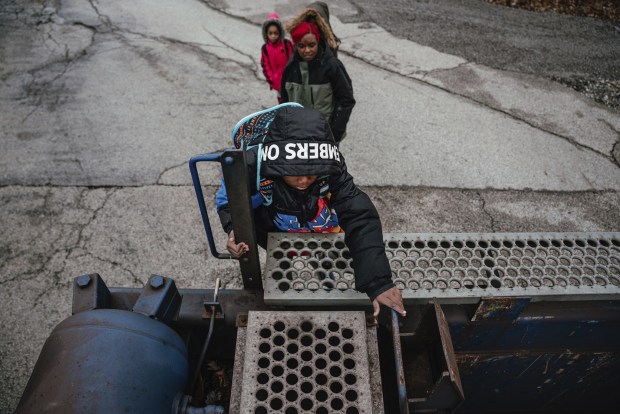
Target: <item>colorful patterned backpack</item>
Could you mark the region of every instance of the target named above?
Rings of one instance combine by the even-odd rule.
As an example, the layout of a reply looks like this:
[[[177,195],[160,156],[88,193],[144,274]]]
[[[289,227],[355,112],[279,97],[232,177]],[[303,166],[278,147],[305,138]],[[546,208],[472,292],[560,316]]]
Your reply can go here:
[[[292,102],[278,105],[249,115],[240,120],[233,129],[232,134],[232,140],[234,147],[238,149],[249,150],[257,149],[257,153],[260,154],[262,150],[262,146],[271,124],[280,108],[287,106],[302,107],[302,105]],[[257,176],[256,189],[263,198],[262,204],[269,206],[272,202],[273,180],[265,178],[260,176],[261,157],[257,157],[257,165],[256,178]]]

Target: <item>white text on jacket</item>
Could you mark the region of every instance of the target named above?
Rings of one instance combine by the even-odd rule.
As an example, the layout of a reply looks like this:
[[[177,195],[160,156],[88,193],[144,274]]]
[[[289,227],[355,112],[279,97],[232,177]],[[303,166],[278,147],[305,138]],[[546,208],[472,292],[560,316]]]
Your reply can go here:
[[[286,154],[285,159],[288,160],[301,159],[305,160],[320,159],[333,159],[340,162],[340,156],[339,149],[334,145],[326,143],[287,143],[284,148]],[[278,159],[280,154],[280,148],[276,143],[262,147],[261,154],[262,161]]]

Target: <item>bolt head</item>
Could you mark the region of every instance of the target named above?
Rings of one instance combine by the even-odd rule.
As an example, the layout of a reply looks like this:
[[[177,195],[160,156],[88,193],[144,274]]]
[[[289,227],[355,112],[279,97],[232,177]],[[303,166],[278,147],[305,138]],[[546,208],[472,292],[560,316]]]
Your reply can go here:
[[[81,288],[85,288],[91,283],[91,279],[90,275],[84,275],[80,276],[75,279],[76,281],[77,286]]]
[[[234,158],[229,156],[227,158],[226,156],[224,160],[226,165],[232,165],[234,162]]]
[[[165,283],[165,281],[163,277],[158,275],[155,275],[151,277],[150,282],[149,282],[151,287],[154,289],[159,289],[163,287]]]

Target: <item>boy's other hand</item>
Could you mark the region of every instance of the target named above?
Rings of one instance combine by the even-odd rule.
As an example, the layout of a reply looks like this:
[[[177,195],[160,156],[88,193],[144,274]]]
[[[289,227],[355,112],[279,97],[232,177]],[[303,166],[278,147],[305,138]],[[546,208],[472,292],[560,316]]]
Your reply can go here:
[[[236,258],[240,258],[243,254],[249,251],[249,246],[245,243],[242,242],[237,244],[235,241],[234,231],[231,231],[229,235],[226,247],[229,252],[232,256]]]
[[[391,309],[393,309],[398,312],[402,317],[406,316],[406,312],[403,305],[401,293],[398,288],[394,287],[382,293],[373,301],[373,305],[374,311],[373,315],[375,318],[379,315],[380,309],[380,304],[384,305]]]

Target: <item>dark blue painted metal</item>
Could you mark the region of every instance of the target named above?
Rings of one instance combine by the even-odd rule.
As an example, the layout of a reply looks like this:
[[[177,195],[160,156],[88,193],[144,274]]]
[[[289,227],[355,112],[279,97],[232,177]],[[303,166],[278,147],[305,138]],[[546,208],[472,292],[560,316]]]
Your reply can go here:
[[[620,355],[616,352],[560,352],[554,351],[541,353],[495,354],[484,353],[457,356],[462,381],[466,398],[458,413],[498,413],[502,412],[521,413],[607,413],[618,412],[617,381],[620,375]]]
[[[15,414],[22,414],[40,412],[66,414],[90,413],[94,414],[131,413],[170,414],[174,401],[186,385],[188,370],[187,350],[183,341],[176,332],[164,324],[141,314],[113,309],[99,309],[78,313],[61,322],[53,331],[45,344]]]
[[[189,164],[190,171],[203,223],[211,252],[214,257],[221,259],[231,259],[232,255],[225,253],[219,253],[216,247],[207,211],[203,193],[197,168],[197,163],[202,162],[220,162],[222,153],[217,153],[215,154],[205,154],[196,156],[191,158]]]
[[[449,319],[450,330],[453,340],[455,351],[459,353],[476,352],[492,352],[498,350],[521,350],[576,349],[620,352],[620,302],[615,302],[615,306],[605,302],[592,303],[588,302],[573,302],[572,304],[564,303],[546,304],[542,310],[543,304],[530,304],[530,308],[539,308],[540,311],[530,309],[513,321],[481,321],[463,322]],[[565,307],[572,305],[571,312]]]
[[[569,302],[531,302],[516,319],[484,318],[472,321],[456,310],[465,311],[463,307],[453,307],[450,312],[449,324],[466,400],[457,413],[498,413],[502,412],[519,413],[614,413],[618,411],[617,383],[620,376],[620,301],[574,301]]]

